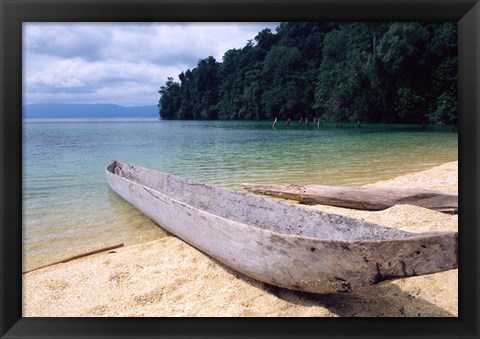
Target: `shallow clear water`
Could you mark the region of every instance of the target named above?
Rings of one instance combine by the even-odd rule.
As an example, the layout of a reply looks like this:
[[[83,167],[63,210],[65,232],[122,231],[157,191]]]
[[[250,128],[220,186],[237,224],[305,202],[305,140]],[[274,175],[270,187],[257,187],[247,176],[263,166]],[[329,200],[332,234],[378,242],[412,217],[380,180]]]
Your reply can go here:
[[[300,129],[294,123],[287,129],[281,122],[276,130],[271,128],[271,122],[229,122],[169,121],[150,120],[134,121],[125,119],[100,121],[65,120],[61,121],[41,120],[23,121],[23,214],[24,270],[91,249],[118,243],[132,244],[161,237],[164,233],[160,228],[110,190],[106,181],[104,169],[113,158],[134,164],[240,191],[242,182],[270,183],[313,183],[329,185],[361,185],[428,168],[445,162],[458,160],[458,133],[452,133],[450,128],[430,127],[424,132],[419,126],[364,125],[359,129],[354,125],[344,125],[340,130],[329,124],[320,129],[312,127]]]

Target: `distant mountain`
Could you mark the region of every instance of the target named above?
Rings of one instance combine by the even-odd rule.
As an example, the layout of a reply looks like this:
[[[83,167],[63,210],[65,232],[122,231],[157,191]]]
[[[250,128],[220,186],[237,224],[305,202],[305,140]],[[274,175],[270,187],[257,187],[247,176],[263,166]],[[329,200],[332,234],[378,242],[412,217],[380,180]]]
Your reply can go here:
[[[136,118],[152,118],[159,117],[158,106],[138,106],[128,107],[112,104],[62,104],[40,103],[38,104],[23,105],[23,119],[30,119],[63,118]]]

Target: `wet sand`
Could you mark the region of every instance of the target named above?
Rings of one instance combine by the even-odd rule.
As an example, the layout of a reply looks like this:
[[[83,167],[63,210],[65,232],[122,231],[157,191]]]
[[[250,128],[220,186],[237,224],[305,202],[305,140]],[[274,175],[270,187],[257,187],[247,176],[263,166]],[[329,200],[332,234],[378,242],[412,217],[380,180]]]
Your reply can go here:
[[[23,317],[44,316],[48,317],[135,316],[161,317],[172,316],[266,316],[323,317],[378,316],[385,317],[458,317],[458,269],[424,276],[407,278],[372,286],[350,293],[318,295],[281,289],[255,281],[232,270],[173,236],[168,237],[140,244],[125,247],[27,273],[23,277]],[[392,227],[414,232],[458,230],[458,216],[446,214],[410,205],[398,205],[380,212],[359,211],[318,205],[313,208],[350,216]],[[437,189],[458,193],[458,162],[455,161],[427,170],[368,185],[370,187],[391,187]]]

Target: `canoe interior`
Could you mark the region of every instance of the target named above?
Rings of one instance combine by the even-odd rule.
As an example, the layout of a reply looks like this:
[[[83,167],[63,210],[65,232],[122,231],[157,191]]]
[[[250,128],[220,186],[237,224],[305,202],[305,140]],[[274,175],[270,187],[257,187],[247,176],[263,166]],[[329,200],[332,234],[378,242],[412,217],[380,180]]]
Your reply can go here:
[[[286,203],[241,192],[237,192],[193,181],[156,171],[116,161],[107,167],[108,172],[153,190],[170,198],[217,216],[281,234],[329,240],[348,241],[372,241],[399,240],[431,235],[436,233],[411,233],[378,225],[353,218],[327,213],[304,207],[291,205]]]

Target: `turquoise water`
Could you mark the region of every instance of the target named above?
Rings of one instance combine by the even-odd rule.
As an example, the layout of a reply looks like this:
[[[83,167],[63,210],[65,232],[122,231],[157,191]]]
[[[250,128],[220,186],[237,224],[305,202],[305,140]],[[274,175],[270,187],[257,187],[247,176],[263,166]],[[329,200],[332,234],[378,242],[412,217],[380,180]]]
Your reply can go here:
[[[65,120],[61,121],[41,120],[23,121],[23,212],[24,270],[92,249],[118,243],[133,244],[164,236],[162,230],[109,189],[105,178],[104,167],[115,159],[232,189],[241,190],[241,182],[294,183],[313,183],[329,185],[361,185],[428,168],[458,159],[458,133],[452,133],[450,128],[430,127],[425,131],[417,126],[364,125],[359,129],[354,125],[345,125],[340,129],[328,124],[319,129],[312,126],[302,129],[293,124],[287,129],[281,122],[275,130],[271,128],[271,122],[215,122],[147,120],[135,121],[125,119],[103,121]]]

